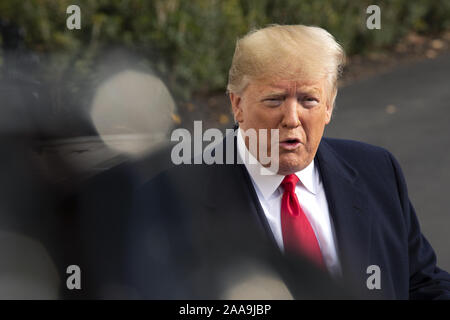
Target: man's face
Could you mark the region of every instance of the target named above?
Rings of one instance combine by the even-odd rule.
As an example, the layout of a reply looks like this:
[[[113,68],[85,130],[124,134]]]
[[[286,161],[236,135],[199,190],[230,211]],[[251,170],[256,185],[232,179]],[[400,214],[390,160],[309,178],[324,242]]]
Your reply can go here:
[[[266,145],[270,156],[270,129],[279,129],[279,155],[278,174],[285,175],[294,173],[303,169],[313,160],[324,132],[324,128],[330,121],[333,107],[329,97],[325,80],[314,82],[279,80],[271,81],[251,81],[241,95],[231,93],[230,97],[235,118],[242,130],[255,129],[258,133],[260,129],[268,129],[267,141],[260,141],[258,136],[258,148]],[[246,143],[249,149],[247,138]]]

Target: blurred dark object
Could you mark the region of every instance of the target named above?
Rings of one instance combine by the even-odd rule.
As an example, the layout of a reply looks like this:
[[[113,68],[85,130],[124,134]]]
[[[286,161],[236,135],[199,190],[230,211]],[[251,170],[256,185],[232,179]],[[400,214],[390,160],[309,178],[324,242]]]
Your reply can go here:
[[[39,62],[39,58],[34,52],[27,50],[24,42],[25,32],[22,28],[11,22],[0,20],[0,30],[3,41],[2,46],[2,55],[3,59],[2,76],[0,79],[0,97],[1,101],[0,134],[24,135],[33,136],[38,139],[39,131],[37,118],[42,116],[41,100],[42,90],[40,83],[36,78],[36,72]]]
[[[15,50],[23,48],[23,41],[25,37],[25,33],[23,29],[18,27],[17,25],[12,22],[6,20],[0,19],[0,29],[2,37],[2,42],[3,42],[2,46],[4,50]]]
[[[127,270],[129,251],[129,237],[132,207],[135,193],[144,183],[171,165],[170,156],[171,145],[166,145],[142,158],[125,160],[120,164],[96,174],[76,183],[71,197],[67,199],[67,208],[71,212],[69,216],[71,229],[74,236],[73,242],[80,244],[75,255],[83,271],[83,290],[71,292],[67,290],[64,293],[66,298],[81,299],[131,299],[140,297],[135,289],[127,279]]]
[[[2,74],[0,81],[0,147],[1,151],[0,164],[0,235],[2,239],[1,254],[3,258],[0,267],[1,283],[1,299],[56,299],[60,297],[61,286],[65,284],[64,279],[67,262],[64,255],[69,254],[71,249],[65,240],[64,214],[59,211],[63,194],[44,177],[39,153],[40,131],[37,120],[41,115],[41,87],[35,73],[39,60],[33,52],[27,51],[24,42],[24,30],[13,23],[1,19],[0,28],[3,41],[2,46],[3,59]]]
[[[25,44],[25,37],[26,33],[23,27],[19,26],[12,22],[0,19],[0,33],[2,38],[3,60],[3,75],[7,80],[14,81],[20,81],[31,84],[37,85],[40,83],[30,75],[35,75],[40,61],[38,55],[34,52],[28,49]]]
[[[50,187],[39,173],[39,164],[34,157],[32,147],[33,143],[30,139],[2,135],[0,139],[1,156],[0,161],[0,234],[1,242],[0,253],[2,257],[0,265],[1,287],[0,295],[2,299],[58,299],[60,291],[60,285],[66,283],[60,278],[64,277],[65,269],[62,254],[67,251],[61,238],[63,230],[57,208],[58,198],[58,192]]]

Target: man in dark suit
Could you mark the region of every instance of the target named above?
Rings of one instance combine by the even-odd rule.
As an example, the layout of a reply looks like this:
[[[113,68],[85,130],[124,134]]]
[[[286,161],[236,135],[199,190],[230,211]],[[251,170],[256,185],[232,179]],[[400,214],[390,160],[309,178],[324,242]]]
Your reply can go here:
[[[231,283],[245,283],[246,276],[239,275],[240,266],[249,264],[259,270],[270,270],[270,274],[285,285],[293,298],[334,298],[339,297],[405,299],[450,299],[450,275],[437,267],[434,251],[421,233],[414,210],[409,200],[405,181],[398,163],[388,151],[359,142],[322,138],[325,127],[331,120],[337,89],[337,76],[344,62],[344,52],[330,34],[319,27],[295,26],[272,26],[250,33],[238,41],[230,70],[228,89],[234,116],[239,127],[214,149],[217,155],[233,151],[232,162],[196,165],[186,164],[167,170],[142,187],[138,194],[130,226],[129,279],[144,298],[226,297]],[[231,141],[235,149],[226,148]],[[253,140],[250,132],[256,133]]]

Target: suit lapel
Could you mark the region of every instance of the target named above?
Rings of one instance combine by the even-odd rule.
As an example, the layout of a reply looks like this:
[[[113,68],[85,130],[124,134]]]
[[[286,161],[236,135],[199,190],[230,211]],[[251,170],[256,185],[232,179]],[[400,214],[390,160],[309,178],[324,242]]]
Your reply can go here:
[[[356,286],[361,288],[361,284],[365,285],[365,281],[361,283],[361,281],[366,275],[366,269],[368,265],[371,231],[371,214],[367,207],[367,199],[363,187],[360,182],[358,172],[354,169],[343,159],[335,153],[326,139],[322,139],[316,158],[319,168],[326,195],[330,213],[335,232],[337,243],[337,248],[342,268],[342,273],[344,280],[352,282],[357,280]]]

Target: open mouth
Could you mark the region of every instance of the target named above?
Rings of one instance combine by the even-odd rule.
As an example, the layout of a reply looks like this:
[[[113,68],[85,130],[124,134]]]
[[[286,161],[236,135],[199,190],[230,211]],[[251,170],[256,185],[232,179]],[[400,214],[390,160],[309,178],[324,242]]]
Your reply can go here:
[[[283,140],[280,143],[280,147],[289,150],[293,150],[299,147],[301,143],[299,138],[288,138]]]

